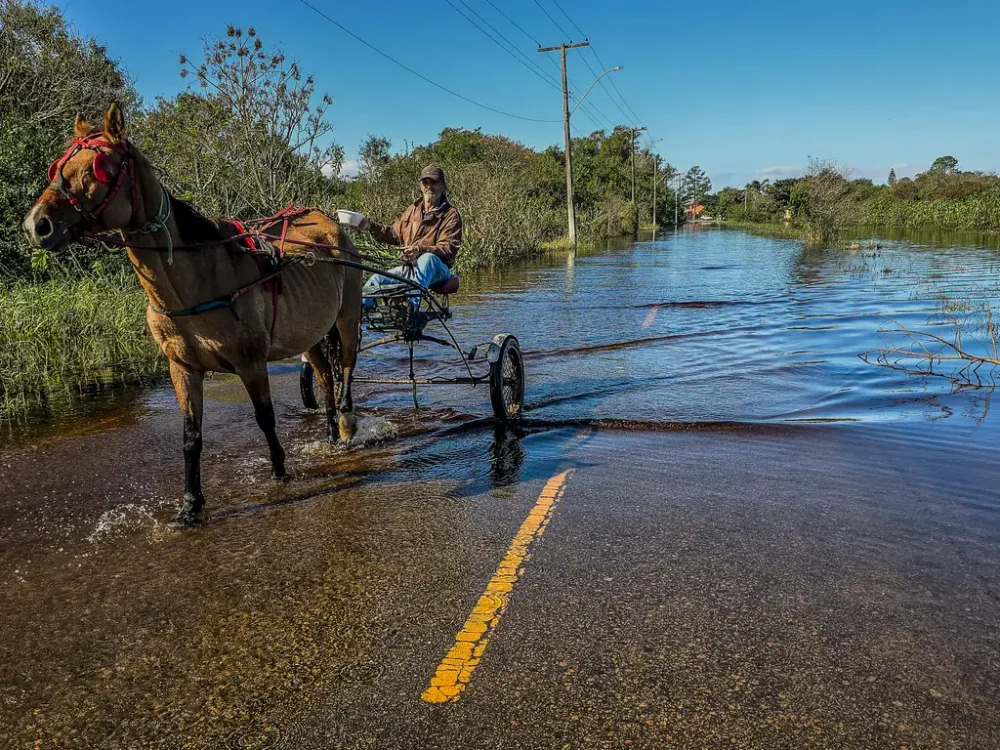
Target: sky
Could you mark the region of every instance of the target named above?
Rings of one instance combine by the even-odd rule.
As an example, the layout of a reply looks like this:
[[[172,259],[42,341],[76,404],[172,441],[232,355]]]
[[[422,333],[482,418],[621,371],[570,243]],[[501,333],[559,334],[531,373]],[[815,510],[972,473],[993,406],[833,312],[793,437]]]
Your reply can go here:
[[[368,133],[389,137],[394,151],[433,141],[444,127],[482,128],[539,149],[563,142],[557,53],[540,55],[536,48],[589,38],[592,47],[568,52],[570,91],[582,96],[597,73],[619,64],[624,69],[606,75],[571,119],[575,133],[584,134],[613,123],[647,126],[643,136],[664,159],[683,171],[699,164],[718,188],[801,174],[811,158],[834,160],[857,176],[884,183],[891,167],[900,178],[925,170],[938,155],[954,154],[963,169],[1000,171],[1000,141],[994,132],[1000,119],[1000,58],[994,37],[1000,14],[997,0],[832,0],[720,0],[707,4],[645,1],[612,3],[581,0],[428,0],[424,2],[313,0],[306,1],[380,50],[442,86],[496,110],[544,122],[528,121],[483,109],[440,90],[372,51],[298,0],[173,0],[169,3],[134,0],[126,6],[88,0],[54,0],[79,32],[96,38],[127,68],[146,103],[185,90],[177,55],[199,59],[203,38],[224,35],[227,24],[255,28],[266,47],[278,46],[316,77],[318,91],[331,94],[334,138],[346,150],[346,173],[356,170],[357,149]],[[525,57],[505,51],[469,22],[468,17],[490,32],[485,20]],[[531,62],[555,80],[547,82]]]

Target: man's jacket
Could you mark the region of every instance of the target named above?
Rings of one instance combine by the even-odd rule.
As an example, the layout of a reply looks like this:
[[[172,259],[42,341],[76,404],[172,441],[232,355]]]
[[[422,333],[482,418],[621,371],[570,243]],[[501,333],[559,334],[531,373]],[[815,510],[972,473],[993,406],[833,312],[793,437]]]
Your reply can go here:
[[[377,240],[384,243],[399,246],[417,245],[420,249],[420,253],[430,252],[436,255],[449,267],[453,265],[461,242],[463,227],[462,220],[457,210],[447,200],[440,206],[430,211],[423,211],[423,200],[419,199],[407,208],[401,217],[391,226],[381,224],[370,220],[370,231]]]

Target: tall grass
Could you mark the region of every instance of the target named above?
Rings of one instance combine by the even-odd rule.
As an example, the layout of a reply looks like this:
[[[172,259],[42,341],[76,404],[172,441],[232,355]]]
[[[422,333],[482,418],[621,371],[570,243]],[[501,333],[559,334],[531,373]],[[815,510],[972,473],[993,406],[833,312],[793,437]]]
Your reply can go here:
[[[49,397],[72,398],[102,386],[141,382],[165,371],[166,362],[149,333],[145,320],[146,298],[132,274],[122,271],[107,275],[90,275],[78,278],[61,278],[40,283],[16,282],[0,285],[0,419],[15,419]]]
[[[755,235],[780,238],[801,239],[806,236],[806,230],[802,228],[777,222],[762,223],[742,221],[730,221],[726,220],[719,225],[725,228],[742,230]]]
[[[861,213],[861,222],[869,226],[893,226],[898,227],[985,231],[1000,231],[1000,189],[993,188],[967,197],[952,199],[945,198],[930,200],[904,200],[881,196],[864,204]]]

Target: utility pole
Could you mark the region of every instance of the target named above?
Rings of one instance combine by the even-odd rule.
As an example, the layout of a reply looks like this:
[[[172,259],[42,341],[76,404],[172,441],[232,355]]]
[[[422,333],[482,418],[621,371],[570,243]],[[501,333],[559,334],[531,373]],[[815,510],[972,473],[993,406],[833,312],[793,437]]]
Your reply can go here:
[[[678,214],[679,200],[680,178],[678,174],[677,178],[677,183],[675,186],[675,211],[674,224],[675,230],[678,225],[679,218]]]
[[[652,177],[653,186],[652,187],[653,196],[652,201],[652,212],[653,238],[655,242],[657,225],[656,218],[656,187],[658,176],[658,156],[651,151],[651,155],[653,164]],[[654,145],[662,140],[662,138],[652,142],[652,145]],[[666,182],[665,184],[665,191],[666,189]]]
[[[571,244],[575,248],[577,241],[575,214],[575,199],[572,168],[572,156],[570,122],[569,98],[566,55],[566,50],[590,46],[589,40],[582,43],[565,43],[555,47],[539,48],[538,53],[545,53],[560,50],[561,56],[565,153],[566,153],[566,180],[568,215],[568,227]]]
[[[637,234],[638,230],[638,216],[636,204],[636,188],[635,165],[635,140],[636,134],[646,130],[645,126],[637,128],[630,128],[631,138],[631,181],[632,192],[631,196],[634,222],[633,227],[633,234]]]

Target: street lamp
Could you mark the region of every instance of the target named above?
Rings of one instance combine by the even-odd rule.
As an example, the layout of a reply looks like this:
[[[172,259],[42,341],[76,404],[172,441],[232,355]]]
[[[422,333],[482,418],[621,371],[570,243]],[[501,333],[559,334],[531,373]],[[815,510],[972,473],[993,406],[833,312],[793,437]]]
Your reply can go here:
[[[616,66],[605,71],[596,77],[587,90],[570,112],[570,116],[576,110],[601,78],[610,73],[623,70],[623,66]]]

